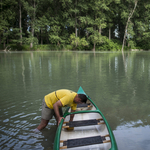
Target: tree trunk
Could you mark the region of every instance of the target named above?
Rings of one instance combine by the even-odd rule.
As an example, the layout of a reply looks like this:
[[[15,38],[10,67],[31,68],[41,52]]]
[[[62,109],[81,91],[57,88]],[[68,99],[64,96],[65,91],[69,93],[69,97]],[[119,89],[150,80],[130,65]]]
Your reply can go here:
[[[33,48],[33,44],[34,32],[34,27],[32,27],[31,34],[32,32],[32,37],[30,45],[30,48]]]
[[[76,38],[78,36],[77,33],[77,26],[76,24],[75,26],[75,32]],[[77,25],[77,20],[76,18],[76,23]]]
[[[75,34],[77,38],[77,22],[76,11],[75,13]],[[77,0],[75,2],[75,9],[77,5]]]
[[[39,43],[39,33],[37,33],[38,45]]]
[[[6,46],[5,43],[5,39],[3,44],[4,50]]]
[[[109,40],[111,40],[111,27],[109,27]]]
[[[41,46],[43,44],[43,40],[42,33],[42,28],[41,30]]]
[[[21,9],[21,2],[19,0],[19,22],[20,34],[20,45],[22,45],[22,25],[21,18],[22,20]]]
[[[101,25],[99,29],[99,33],[101,36]]]
[[[30,48],[34,47],[33,46],[33,42],[34,34],[34,29],[35,17],[35,0],[34,1],[33,7],[34,9],[34,16],[32,20],[32,27],[31,31],[32,35],[32,39],[30,44]]]
[[[80,37],[81,30],[80,25],[80,20],[78,24],[79,24],[79,28],[78,31],[79,29],[78,36]]]
[[[7,35],[7,46],[9,43],[9,39]]]
[[[33,46],[33,42],[30,43],[30,48],[34,47]]]
[[[1,14],[2,12],[2,0],[1,1]],[[1,43],[1,38],[2,34],[0,34],[0,45]]]
[[[95,51],[95,47],[96,45],[94,41],[94,45],[92,51],[96,52]]]
[[[123,52],[125,42],[126,36],[128,25],[129,22],[136,8],[138,0],[136,0],[135,3],[135,5],[133,11],[129,14],[128,18],[125,29],[123,42],[122,46],[122,50]]]

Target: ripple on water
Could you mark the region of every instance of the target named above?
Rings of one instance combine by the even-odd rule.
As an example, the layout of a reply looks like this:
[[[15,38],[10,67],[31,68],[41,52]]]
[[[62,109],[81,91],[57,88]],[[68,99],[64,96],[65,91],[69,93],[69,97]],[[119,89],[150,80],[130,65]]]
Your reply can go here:
[[[17,139],[10,139],[7,144],[4,144],[8,147],[11,148],[12,147],[17,143],[18,143],[19,140]]]
[[[19,130],[17,129],[12,128],[6,129],[8,128],[2,128],[4,129],[0,129],[0,132],[9,136],[16,136],[18,134]]]
[[[15,124],[20,122],[20,120],[17,120],[13,122],[15,123]]]
[[[10,117],[11,118],[15,118],[24,114],[26,114],[24,112],[22,113],[20,113]]]
[[[31,123],[32,118],[34,118],[34,120],[38,120],[41,116],[37,116],[36,117],[37,113],[24,113],[26,112],[17,113],[17,111],[14,111],[11,116],[9,115],[9,118],[6,118],[6,114],[9,114],[9,112],[7,111],[5,111],[5,115],[2,115],[1,118],[2,118],[1,123],[3,123],[0,127],[0,149],[6,150],[11,149],[43,149],[43,145],[42,147],[41,142],[42,140],[43,142],[44,136],[42,136],[42,133],[32,133],[34,132],[30,130],[32,129],[33,130],[37,124],[33,123]]]
[[[6,119],[2,121],[5,123],[10,121],[8,120],[10,119]]]
[[[42,142],[44,137],[41,132],[37,133],[35,133],[28,129],[28,131],[23,130],[19,130],[16,128],[9,128],[9,130],[7,130],[6,126],[5,128],[0,126],[1,130],[0,130],[2,134],[0,136],[0,149],[4,149],[2,150],[8,149],[6,150],[11,149],[43,149],[43,146],[41,144],[41,140]]]
[[[30,116],[31,115],[35,115],[37,113],[29,113],[31,114],[26,114],[22,116],[20,116],[20,118],[24,118]]]

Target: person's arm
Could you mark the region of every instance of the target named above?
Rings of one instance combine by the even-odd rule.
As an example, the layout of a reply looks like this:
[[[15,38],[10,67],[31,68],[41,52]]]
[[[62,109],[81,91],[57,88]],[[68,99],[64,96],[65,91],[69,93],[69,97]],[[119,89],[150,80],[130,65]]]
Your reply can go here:
[[[63,106],[60,100],[56,102],[53,106],[54,111],[56,116],[57,122],[57,124],[58,126],[61,121],[62,118],[63,120],[63,117],[61,117],[59,111],[59,107],[62,107]]]
[[[70,121],[73,121],[74,115],[75,114],[71,114],[70,117]],[[76,111],[71,109],[71,112],[75,112]]]

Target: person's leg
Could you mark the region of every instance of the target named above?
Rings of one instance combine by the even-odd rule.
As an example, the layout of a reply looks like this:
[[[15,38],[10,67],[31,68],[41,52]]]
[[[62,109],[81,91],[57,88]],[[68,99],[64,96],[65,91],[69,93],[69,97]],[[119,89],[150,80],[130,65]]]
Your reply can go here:
[[[46,104],[44,99],[43,101],[42,106],[42,111],[41,122],[39,126],[36,128],[39,130],[41,130],[46,127],[50,119],[52,118],[54,114],[54,110],[50,109]]]
[[[49,121],[50,120],[46,120],[41,118],[41,122],[39,126],[36,128],[39,130],[41,130],[46,127]]]

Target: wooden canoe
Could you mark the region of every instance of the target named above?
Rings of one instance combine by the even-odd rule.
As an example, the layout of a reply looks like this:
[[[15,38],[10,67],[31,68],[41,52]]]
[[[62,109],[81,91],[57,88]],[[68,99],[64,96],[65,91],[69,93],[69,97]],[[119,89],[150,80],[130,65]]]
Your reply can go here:
[[[70,108],[68,108],[64,114],[64,117],[58,127],[57,130],[55,137],[53,150],[62,150],[60,149],[72,150],[118,150],[114,135],[107,121],[102,113],[94,103],[88,95],[88,100],[86,104],[84,105],[78,105],[77,109],[76,111],[72,113],[70,112]],[[71,114],[75,114],[73,122],[69,122],[70,117],[70,113]],[[77,93],[80,94],[86,94],[83,90],[81,86]]]

